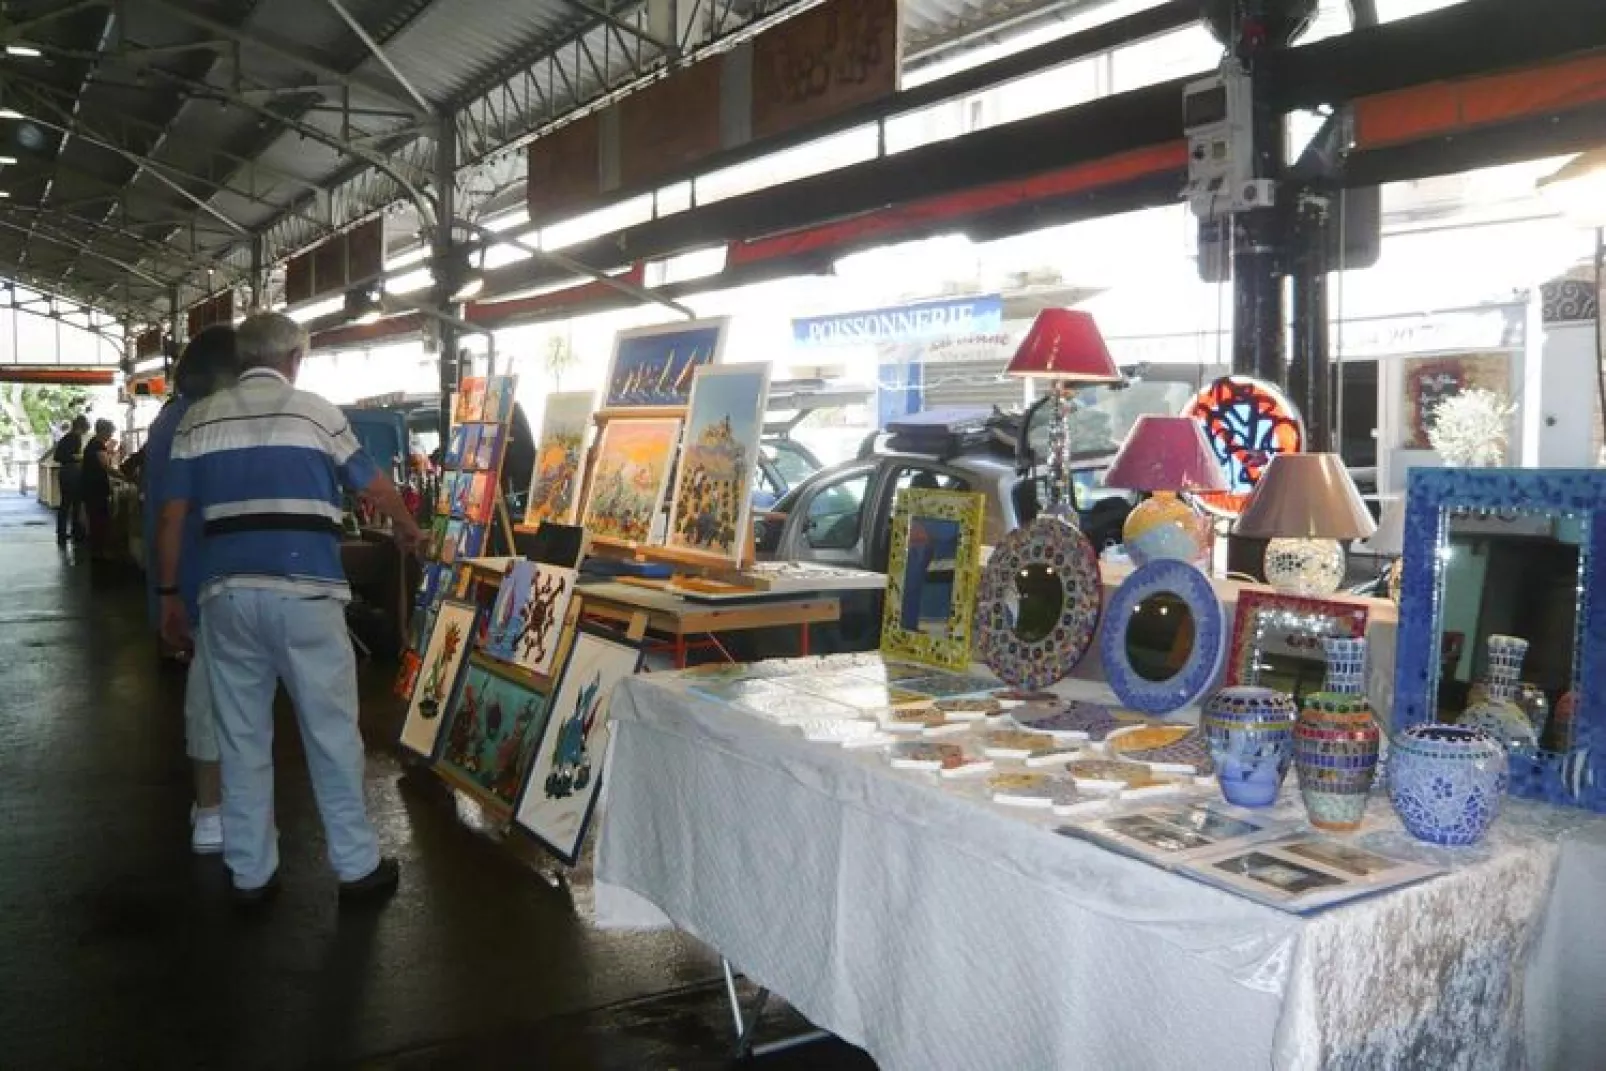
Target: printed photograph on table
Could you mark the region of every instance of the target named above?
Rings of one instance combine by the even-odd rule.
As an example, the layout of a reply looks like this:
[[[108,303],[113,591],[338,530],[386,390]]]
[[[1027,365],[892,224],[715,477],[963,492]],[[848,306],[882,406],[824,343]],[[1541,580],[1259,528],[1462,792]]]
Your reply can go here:
[[[509,375],[490,376],[486,383],[481,420],[486,423],[506,424],[511,416],[516,398],[517,376]]]
[[[765,363],[702,367],[694,376],[683,442],[671,500],[666,546],[738,565],[745,556],[751,495],[768,389],[770,365]]]
[[[480,421],[483,417],[487,383],[485,377],[466,377],[461,380],[457,394],[454,418],[457,423],[462,424]]]
[[[1394,858],[1327,838],[1299,835],[1255,843],[1254,847],[1226,846],[1185,859],[1177,869],[1189,876],[1272,907],[1295,913],[1306,913],[1419,881],[1441,874],[1443,868]]]
[[[602,779],[609,709],[618,683],[638,670],[643,656],[639,647],[588,631],[577,632],[551,704],[552,713],[536,751],[534,763],[513,819],[568,865],[576,863]]]
[[[1207,804],[1155,804],[1121,814],[1088,818],[1063,826],[1060,831],[1064,835],[1083,838],[1163,867],[1186,861],[1194,856],[1234,846],[1240,850],[1245,846],[1282,836],[1290,830],[1289,824],[1239,814]]]
[[[688,404],[694,375],[697,368],[718,363],[725,340],[728,317],[639,328],[618,333],[608,373],[603,408],[608,409],[639,407],[680,407]]]
[[[899,491],[894,512],[880,649],[886,655],[951,669],[963,669],[971,663],[972,632],[980,574],[980,557],[985,508],[984,495],[965,492],[910,488]]]
[[[637,544],[646,543],[662,505],[671,464],[680,433],[681,421],[673,418],[611,420],[601,429],[582,524],[596,538]]]
[[[400,744],[409,751],[427,758],[434,754],[447,703],[468,651],[478,609],[470,603],[448,600],[443,602],[435,616],[427,646],[422,651],[420,668],[400,737]]]
[[[463,670],[442,736],[436,763],[480,791],[496,809],[512,811],[547,721],[547,699],[513,672],[486,657],[473,656]]]
[[[573,570],[521,560],[515,562],[503,578],[492,613],[483,650],[490,656],[520,665],[543,676],[550,676],[563,625],[575,587],[576,574]]]
[[[591,392],[552,393],[546,399],[523,523],[527,527],[535,527],[544,522],[572,524],[576,515],[585,454],[585,447],[595,400]]]

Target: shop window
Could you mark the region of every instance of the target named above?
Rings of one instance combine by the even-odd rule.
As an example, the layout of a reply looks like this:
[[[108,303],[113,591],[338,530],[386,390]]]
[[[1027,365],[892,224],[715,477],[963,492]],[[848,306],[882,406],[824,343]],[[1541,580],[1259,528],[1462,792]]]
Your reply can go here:
[[[804,537],[810,547],[817,550],[852,550],[858,545],[864,504],[870,481],[870,473],[859,473],[822,486],[815,493],[808,503]]]
[[[1332,396],[1337,400],[1339,419],[1335,431],[1340,455],[1351,470],[1374,470],[1378,462],[1378,427],[1379,363],[1374,360],[1364,361],[1347,361],[1332,366]],[[1355,472],[1357,482],[1363,484],[1368,482],[1364,477],[1371,475],[1370,483],[1375,487],[1375,473]]]

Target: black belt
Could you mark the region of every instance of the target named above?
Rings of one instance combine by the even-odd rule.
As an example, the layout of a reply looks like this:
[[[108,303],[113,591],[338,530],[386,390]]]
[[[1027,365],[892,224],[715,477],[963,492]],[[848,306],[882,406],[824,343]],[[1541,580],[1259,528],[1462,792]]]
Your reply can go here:
[[[204,521],[203,534],[209,537],[254,532],[277,531],[281,532],[294,531],[330,535],[338,539],[345,533],[339,524],[325,517],[301,514],[265,513],[261,514],[245,514]]]

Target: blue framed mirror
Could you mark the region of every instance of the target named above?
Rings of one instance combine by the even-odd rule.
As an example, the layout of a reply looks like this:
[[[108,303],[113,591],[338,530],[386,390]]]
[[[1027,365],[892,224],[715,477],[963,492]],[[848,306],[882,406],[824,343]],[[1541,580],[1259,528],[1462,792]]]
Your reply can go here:
[[[1596,564],[1606,552],[1606,470],[1416,469],[1409,472],[1397,649],[1393,731],[1424,722],[1467,722],[1494,729],[1505,725],[1513,795],[1606,811],[1606,692],[1606,598],[1598,591]]]
[[[1100,652],[1106,678],[1123,705],[1145,714],[1165,715],[1197,701],[1219,674],[1227,639],[1224,609],[1208,578],[1195,567],[1175,560],[1155,560],[1143,565],[1124,580],[1108,604],[1100,637]]]

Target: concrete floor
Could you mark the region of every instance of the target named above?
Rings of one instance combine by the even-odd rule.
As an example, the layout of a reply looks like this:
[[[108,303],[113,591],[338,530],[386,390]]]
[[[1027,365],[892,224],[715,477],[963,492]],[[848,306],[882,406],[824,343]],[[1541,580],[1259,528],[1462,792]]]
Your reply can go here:
[[[710,951],[676,934],[607,934],[590,927],[584,871],[573,889],[552,888],[479,830],[429,776],[403,776],[392,749],[401,711],[388,694],[390,666],[364,670],[363,731],[369,746],[368,797],[384,846],[404,862],[398,897],[380,912],[339,913],[294,724],[282,710],[276,751],[284,894],[260,917],[240,916],[227,901],[227,877],[219,859],[195,859],[188,851],[186,815],[190,796],[181,717],[182,673],[159,668],[137,573],[103,570],[54,547],[52,514],[8,490],[0,498],[0,1062],[7,1068],[357,1067],[713,1068],[728,1066],[729,1021]],[[753,1062],[757,1068],[873,1068],[864,1054],[832,1040]]]

